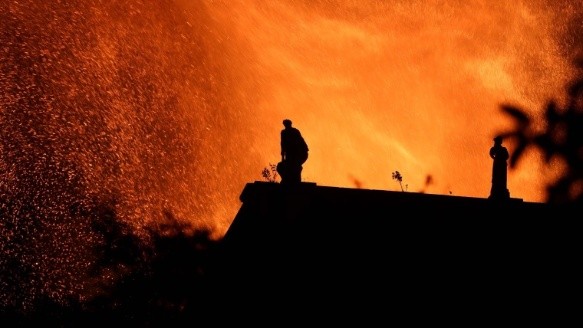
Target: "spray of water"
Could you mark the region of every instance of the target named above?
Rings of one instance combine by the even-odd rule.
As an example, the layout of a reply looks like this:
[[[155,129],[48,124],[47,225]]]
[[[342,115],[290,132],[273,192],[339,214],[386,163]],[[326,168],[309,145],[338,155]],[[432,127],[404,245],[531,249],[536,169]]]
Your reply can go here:
[[[408,190],[479,197],[488,197],[491,161],[487,153],[496,132],[505,126],[497,105],[508,100],[537,110],[546,99],[561,93],[564,82],[569,80],[572,39],[580,30],[581,9],[570,1],[430,1],[108,1],[7,1],[0,3],[0,221],[2,265],[29,276],[26,286],[13,286],[5,273],[1,287],[2,294],[20,294],[20,301],[38,297],[61,298],[87,290],[86,275],[93,262],[90,246],[103,242],[91,227],[92,213],[106,207],[138,231],[172,217],[198,228],[210,228],[218,238],[227,228],[240,205],[238,197],[245,183],[261,179],[261,169],[279,160],[279,134],[282,118],[291,118],[310,144],[310,155],[302,178],[323,185],[357,187],[399,190],[390,173],[398,169]],[[532,201],[543,201],[544,174],[534,160],[509,176],[510,195]]]

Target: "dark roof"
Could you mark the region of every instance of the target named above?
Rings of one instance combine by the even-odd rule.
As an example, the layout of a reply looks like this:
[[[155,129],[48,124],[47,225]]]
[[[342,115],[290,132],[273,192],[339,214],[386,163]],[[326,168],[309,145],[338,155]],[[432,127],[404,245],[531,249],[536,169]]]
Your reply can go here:
[[[512,301],[504,298],[510,288],[519,295],[512,302],[529,301],[522,298],[536,291],[546,295],[554,284],[569,284],[574,273],[566,272],[575,254],[576,229],[572,229],[573,217],[560,217],[555,209],[546,204],[528,202],[513,198],[506,201],[496,201],[480,198],[320,186],[310,182],[287,186],[270,182],[254,182],[246,185],[240,197],[242,205],[223,239],[226,288],[237,291],[229,296],[244,303],[245,295],[253,295],[263,300],[261,304],[271,309],[282,301],[299,298],[303,305],[317,307],[321,304],[343,311],[346,307],[371,307],[371,315],[384,319],[386,308],[376,309],[377,300],[395,302],[392,308],[417,313],[429,310],[421,304],[428,301],[434,310],[446,305],[456,309],[456,313],[484,305],[488,297],[497,297],[499,302]],[[295,308],[294,315],[301,313]]]

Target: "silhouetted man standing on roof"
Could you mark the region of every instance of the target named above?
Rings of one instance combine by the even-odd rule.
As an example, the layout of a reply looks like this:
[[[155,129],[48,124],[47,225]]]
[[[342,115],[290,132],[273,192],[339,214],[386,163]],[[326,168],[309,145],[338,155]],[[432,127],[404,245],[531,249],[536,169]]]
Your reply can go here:
[[[507,188],[507,161],[509,158],[508,150],[501,144],[503,139],[500,135],[494,138],[494,146],[490,150],[489,155],[493,159],[492,178],[492,185],[489,199],[506,199],[510,198],[509,192]]]
[[[309,150],[306,142],[298,129],[292,127],[292,120],[286,119],[282,121],[285,128],[281,132],[281,151],[282,161],[278,164],[277,169],[278,172],[282,178],[282,183],[297,182],[297,183],[301,182],[301,176],[302,166],[308,158],[308,152]]]

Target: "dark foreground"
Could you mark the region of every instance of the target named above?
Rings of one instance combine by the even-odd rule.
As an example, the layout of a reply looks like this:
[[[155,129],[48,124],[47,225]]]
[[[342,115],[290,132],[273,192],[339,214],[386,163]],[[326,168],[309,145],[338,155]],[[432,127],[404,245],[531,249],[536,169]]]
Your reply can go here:
[[[248,324],[268,326],[327,324],[389,325],[446,324],[473,325],[482,323],[491,324],[557,323],[572,319],[578,310],[574,301],[580,293],[579,281],[581,274],[578,263],[581,253],[578,224],[580,213],[575,208],[523,202],[519,198],[497,203],[486,199],[385,191],[324,187],[308,183],[292,186],[263,182],[247,184],[241,195],[242,207],[222,240],[212,242],[205,233],[194,235],[175,234],[157,239],[152,260],[133,264],[135,269],[100,298],[85,302],[72,301],[64,305],[47,302],[32,312],[3,311],[9,326],[103,326],[113,324],[141,327],[206,326],[223,326],[229,324]]]

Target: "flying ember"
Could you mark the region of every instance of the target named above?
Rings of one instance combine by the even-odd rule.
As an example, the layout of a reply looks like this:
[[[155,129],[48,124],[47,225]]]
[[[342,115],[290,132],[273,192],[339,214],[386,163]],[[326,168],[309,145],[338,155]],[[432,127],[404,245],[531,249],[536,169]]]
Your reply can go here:
[[[571,1],[371,1],[246,1],[242,0],[204,1],[62,1],[6,0],[0,4],[0,247],[2,272],[0,302],[28,302],[42,296],[59,300],[76,294],[87,298],[94,286],[86,278],[94,261],[91,248],[106,241],[94,231],[93,218],[108,215],[129,225],[139,233],[172,219],[213,233],[217,239],[227,230],[240,205],[239,195],[246,183],[262,179],[262,170],[280,159],[279,135],[283,118],[291,118],[311,147],[302,175],[303,180],[323,185],[362,188],[419,192],[488,198],[492,161],[488,154],[494,136],[509,124],[498,108],[502,102],[518,103],[538,113],[547,99],[560,95],[572,75],[571,56],[582,13]],[[548,173],[534,157],[507,176],[511,196],[530,201],[543,201]],[[15,294],[9,278],[17,269],[31,277]],[[400,172],[400,185],[390,177],[394,171]],[[19,294],[17,301],[3,296]]]

